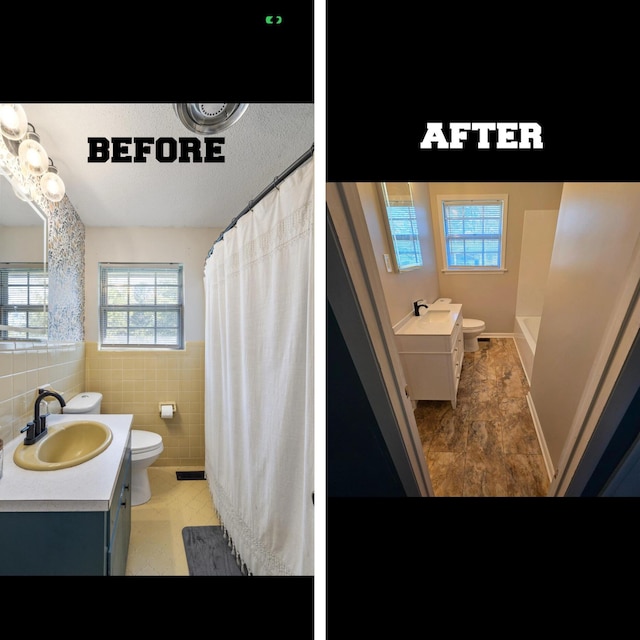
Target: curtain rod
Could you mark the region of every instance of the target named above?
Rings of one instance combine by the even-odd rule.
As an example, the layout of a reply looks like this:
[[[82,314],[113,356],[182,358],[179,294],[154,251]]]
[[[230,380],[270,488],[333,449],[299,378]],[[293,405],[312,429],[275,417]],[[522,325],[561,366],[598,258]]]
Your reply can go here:
[[[223,239],[224,235],[236,225],[239,219],[253,209],[253,207],[292,173],[312,156],[314,151],[314,144],[308,150],[293,163],[281,174],[274,179],[266,188],[261,191],[255,199],[250,201],[248,205],[239,213],[223,231],[215,241],[210,249],[207,257],[211,256],[215,245]]]

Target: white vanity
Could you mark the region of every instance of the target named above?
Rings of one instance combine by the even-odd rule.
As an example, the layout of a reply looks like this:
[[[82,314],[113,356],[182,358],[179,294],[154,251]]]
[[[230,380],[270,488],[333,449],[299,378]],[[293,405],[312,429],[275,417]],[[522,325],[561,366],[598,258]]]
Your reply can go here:
[[[449,400],[455,410],[457,393],[463,363],[464,349],[462,326],[462,305],[434,303],[418,317],[411,313],[393,327],[397,346],[412,400]]]

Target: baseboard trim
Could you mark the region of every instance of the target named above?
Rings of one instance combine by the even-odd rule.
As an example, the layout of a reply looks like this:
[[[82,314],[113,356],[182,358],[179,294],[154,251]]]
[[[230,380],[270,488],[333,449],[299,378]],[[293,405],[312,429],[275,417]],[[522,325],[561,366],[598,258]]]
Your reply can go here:
[[[515,347],[524,373],[528,384],[530,388],[531,384],[531,380],[527,371],[527,367],[525,365],[522,355],[521,351],[518,345],[518,341],[515,334],[511,337],[513,337]]]
[[[550,482],[552,482],[555,475],[555,472],[542,430],[540,422],[536,412],[534,403],[530,393],[528,393],[526,398],[532,418],[537,437],[539,442],[548,476]]]

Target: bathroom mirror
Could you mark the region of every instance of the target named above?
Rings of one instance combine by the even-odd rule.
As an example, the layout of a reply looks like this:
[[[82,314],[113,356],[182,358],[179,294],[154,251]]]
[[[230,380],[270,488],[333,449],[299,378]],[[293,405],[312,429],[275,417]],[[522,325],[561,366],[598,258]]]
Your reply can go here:
[[[383,182],[377,184],[379,194],[385,214],[384,218],[390,244],[393,249],[393,266],[396,272],[410,271],[423,265],[420,244],[415,207],[410,182]]]
[[[6,341],[39,340],[47,340],[47,314],[48,292],[47,257],[47,217],[34,203],[21,200],[15,193],[7,175],[0,170],[0,340]]]

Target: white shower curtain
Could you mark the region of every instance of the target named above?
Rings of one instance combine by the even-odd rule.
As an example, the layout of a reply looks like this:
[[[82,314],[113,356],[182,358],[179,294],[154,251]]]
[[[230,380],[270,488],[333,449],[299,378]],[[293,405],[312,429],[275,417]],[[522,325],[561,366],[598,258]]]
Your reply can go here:
[[[312,575],[313,571],[313,285],[313,156],[269,192],[216,243],[205,264],[204,277],[206,304],[205,371],[205,469],[216,509],[242,564],[254,575]]]

